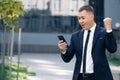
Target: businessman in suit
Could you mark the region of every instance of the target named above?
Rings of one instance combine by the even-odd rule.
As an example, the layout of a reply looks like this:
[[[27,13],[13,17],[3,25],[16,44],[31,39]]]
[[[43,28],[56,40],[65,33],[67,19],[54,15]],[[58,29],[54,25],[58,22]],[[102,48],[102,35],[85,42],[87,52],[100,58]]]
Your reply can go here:
[[[81,7],[78,12],[78,20],[82,28],[82,29],[72,34],[70,44],[69,46],[66,42],[63,42],[62,40],[58,42],[58,46],[61,51],[61,55],[62,59],[66,62],[71,62],[69,61],[73,58],[74,54],[76,58],[76,61],[74,69],[73,78],[72,80],[113,80],[113,79],[109,65],[106,56],[106,52],[105,54],[106,48],[110,53],[114,53],[117,49],[117,47],[116,40],[114,38],[111,25],[112,21],[112,19],[110,18],[106,18],[103,20],[104,22],[105,27],[102,27],[96,24],[94,20],[94,11],[92,7],[88,5]]]

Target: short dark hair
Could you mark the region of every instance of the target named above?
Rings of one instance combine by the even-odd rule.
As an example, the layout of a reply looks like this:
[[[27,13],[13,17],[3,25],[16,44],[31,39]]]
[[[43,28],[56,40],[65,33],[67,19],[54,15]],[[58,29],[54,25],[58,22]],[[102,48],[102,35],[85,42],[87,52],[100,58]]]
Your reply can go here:
[[[84,6],[83,6],[79,9],[79,13],[80,12],[84,10],[88,12],[90,12],[94,13],[94,10],[92,6],[86,5]]]

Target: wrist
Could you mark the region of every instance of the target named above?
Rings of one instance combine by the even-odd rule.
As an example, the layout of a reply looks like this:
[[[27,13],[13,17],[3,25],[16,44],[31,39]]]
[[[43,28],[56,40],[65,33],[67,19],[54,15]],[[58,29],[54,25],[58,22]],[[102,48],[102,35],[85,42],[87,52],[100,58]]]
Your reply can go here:
[[[108,33],[112,32],[112,28],[111,30],[106,30],[107,34]]]
[[[111,30],[113,29],[109,26],[110,27],[106,27],[106,30]]]
[[[61,52],[66,52],[66,50],[67,48],[63,49],[61,49]]]

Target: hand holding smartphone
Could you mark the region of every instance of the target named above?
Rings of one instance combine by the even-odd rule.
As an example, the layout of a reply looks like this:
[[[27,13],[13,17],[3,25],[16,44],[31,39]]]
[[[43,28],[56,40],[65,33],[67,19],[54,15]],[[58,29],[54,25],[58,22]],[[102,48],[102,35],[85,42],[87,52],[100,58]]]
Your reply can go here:
[[[64,40],[62,41],[67,43],[65,39],[62,35],[59,35],[57,36],[59,40]]]
[[[59,41],[63,40],[61,41],[64,41],[59,43],[61,44],[61,43],[65,42],[65,43],[61,45],[58,44],[58,48],[59,47],[61,51],[65,52],[68,46],[67,41],[65,39],[62,35],[58,35],[57,38],[58,36]]]

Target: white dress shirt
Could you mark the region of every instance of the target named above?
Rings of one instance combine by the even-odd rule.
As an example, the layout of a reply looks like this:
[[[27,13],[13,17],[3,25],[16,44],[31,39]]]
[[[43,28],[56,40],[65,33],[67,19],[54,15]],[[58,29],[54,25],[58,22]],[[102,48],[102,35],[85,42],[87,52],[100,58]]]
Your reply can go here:
[[[87,46],[86,60],[86,73],[93,73],[94,72],[93,69],[93,63],[92,54],[91,56],[92,49],[93,37],[96,26],[96,23],[90,30],[91,30],[89,38],[88,45],[87,44],[88,48]],[[85,43],[88,31],[88,30],[84,30],[83,41],[83,52],[81,53],[85,53],[84,52]],[[81,66],[80,73],[83,73],[83,58],[82,56],[82,61]]]
[[[87,48],[87,53],[86,53],[86,73],[94,73],[93,66],[94,66],[91,52],[92,52],[92,46],[93,44],[92,43],[93,43],[94,32],[95,32],[96,24],[90,30],[92,31],[90,32],[89,41],[88,41],[88,48]],[[88,30],[84,30],[84,35],[83,35],[83,51],[84,51],[85,42],[87,37]],[[81,69],[80,69],[80,73],[83,73],[82,71],[83,71],[83,57],[82,57]],[[111,30],[106,30],[107,33],[109,33],[112,32],[112,29]],[[66,51],[62,52],[64,54],[66,53]],[[82,52],[83,54],[84,52]],[[83,56],[83,55],[82,56]]]
[[[92,46],[93,44],[92,43],[93,43],[94,32],[95,32],[96,24],[90,29],[92,31],[90,32],[90,36],[89,36],[89,42],[88,42],[87,53],[86,53],[86,73],[94,73],[93,66],[94,64],[93,64],[92,54],[91,53],[92,52]],[[84,46],[85,46],[85,42],[87,37],[88,30],[84,30],[84,35],[83,35],[84,37],[83,37],[83,52],[82,53],[84,53]],[[82,57],[81,69],[80,69],[80,73],[83,73],[83,57]],[[109,33],[112,32],[112,30],[106,30],[107,33]],[[82,55],[83,56],[83,55]]]

